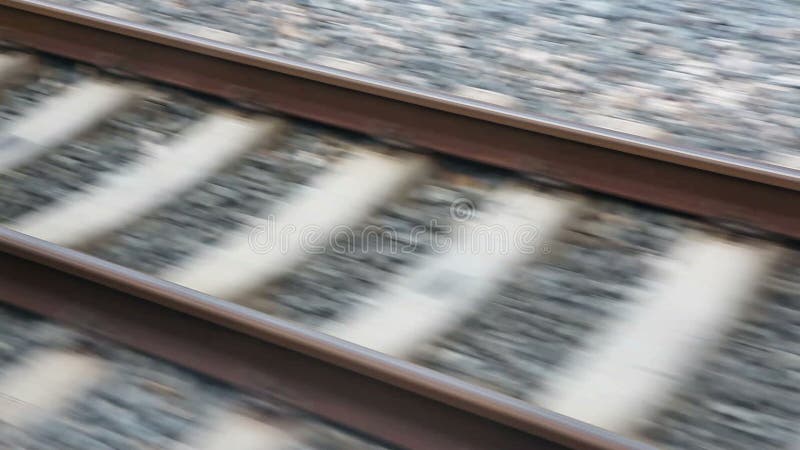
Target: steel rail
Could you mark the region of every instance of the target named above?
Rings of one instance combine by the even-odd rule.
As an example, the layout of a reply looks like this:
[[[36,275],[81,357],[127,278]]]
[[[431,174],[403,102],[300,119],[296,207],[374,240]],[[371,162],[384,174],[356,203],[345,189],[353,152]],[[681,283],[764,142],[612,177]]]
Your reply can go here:
[[[546,449],[618,449],[645,448],[645,445],[537,407],[318,333],[234,304],[105,261],[0,227],[0,300],[168,360],[257,394],[271,395],[317,415],[404,448],[423,449],[461,448]]]
[[[716,222],[729,223],[800,239],[800,170],[713,152],[669,145],[625,134],[560,121],[390,83],[186,35],[169,32],[98,14],[31,0],[0,0],[0,38],[46,52],[218,96],[252,108],[280,112],[489,164],[549,178],[575,186],[706,218]]]

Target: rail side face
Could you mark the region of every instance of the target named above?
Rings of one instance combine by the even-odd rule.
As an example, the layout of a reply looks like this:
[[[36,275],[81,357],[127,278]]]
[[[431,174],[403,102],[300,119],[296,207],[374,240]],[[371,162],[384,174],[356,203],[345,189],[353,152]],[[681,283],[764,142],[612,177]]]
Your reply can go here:
[[[645,448],[637,442],[522,402],[439,375],[427,369],[399,361],[253,311],[78,252],[64,248],[0,227],[0,301],[165,359],[253,393],[280,399],[294,406],[402,448],[423,449],[460,448],[556,449],[569,448],[613,449]]]
[[[253,392],[273,395],[292,404],[374,436],[380,436],[394,444],[410,448],[552,448],[565,448],[447,406],[381,383],[361,375],[286,349],[165,308],[6,254],[0,256],[0,289],[3,301],[81,329],[119,342]]]

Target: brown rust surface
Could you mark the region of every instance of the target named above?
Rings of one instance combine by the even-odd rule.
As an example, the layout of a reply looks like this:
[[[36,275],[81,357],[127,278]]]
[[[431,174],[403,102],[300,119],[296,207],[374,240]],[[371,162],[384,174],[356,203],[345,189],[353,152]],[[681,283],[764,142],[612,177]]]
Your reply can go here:
[[[800,171],[712,153],[661,145],[641,138],[516,113],[486,105],[408,89],[331,70],[190,37],[180,36],[109,18],[98,22],[99,16],[32,1],[0,0],[0,37],[33,48],[222,97],[259,109],[276,111],[380,137],[384,137],[497,166],[539,175],[581,187],[718,221],[735,223],[796,238],[800,237],[800,208],[794,207],[800,199]]]
[[[645,447],[639,443],[519,401],[439,375],[434,372],[287,323],[251,310],[70,250],[0,227],[0,300],[144,351],[258,394],[275,395],[300,408],[404,448],[427,449],[457,448],[472,449],[496,448],[511,449],[554,448],[624,449]]]

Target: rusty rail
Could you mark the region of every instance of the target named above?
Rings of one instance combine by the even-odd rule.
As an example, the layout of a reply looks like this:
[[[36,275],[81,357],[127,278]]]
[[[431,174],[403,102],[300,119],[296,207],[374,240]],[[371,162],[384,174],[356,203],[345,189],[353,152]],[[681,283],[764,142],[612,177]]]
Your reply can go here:
[[[92,13],[30,0],[0,0],[0,38],[33,48],[139,76],[154,79],[217,96],[257,109],[281,112],[494,165],[546,177],[572,185],[726,223],[730,223],[800,239],[800,187],[800,170],[710,152],[666,145],[633,136],[563,122],[357,76],[343,72],[189,36],[164,31]]]
[[[644,445],[577,421],[393,358],[295,326],[283,321],[117,265],[0,227],[0,300],[168,360],[254,393],[275,396],[301,409],[404,448],[437,450],[447,448],[478,449],[494,448],[513,449],[543,448],[620,449],[640,448]]]

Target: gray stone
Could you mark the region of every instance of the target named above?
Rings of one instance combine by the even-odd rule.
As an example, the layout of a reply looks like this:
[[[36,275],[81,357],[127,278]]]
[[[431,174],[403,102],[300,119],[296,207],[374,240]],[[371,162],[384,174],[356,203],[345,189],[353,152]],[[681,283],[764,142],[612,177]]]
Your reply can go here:
[[[345,153],[349,142],[345,136],[331,130],[298,122],[290,132],[288,138],[273,149],[260,149],[238,161],[231,167],[213,176],[137,222],[114,233],[104,242],[90,250],[93,254],[125,266],[146,272],[153,273],[180,262],[195,252],[220,240],[224,234],[241,225],[244,217],[267,213],[276,202],[308,183],[310,178],[327,168],[330,162]]]
[[[14,220],[52,204],[67,195],[91,187],[104,173],[124,170],[125,166],[136,160],[148,146],[164,144],[203,114],[203,103],[175,91],[163,89],[156,97],[142,99],[129,109],[116,114],[85,135],[51,150],[41,157],[17,169],[0,175],[0,223]]]
[[[58,449],[102,450],[137,450],[145,448],[184,448],[191,436],[205,432],[215,417],[224,410],[251,413],[266,420],[277,417],[296,421],[298,430],[308,430],[302,437],[307,443],[304,448],[359,448],[374,450],[385,448],[368,437],[356,435],[331,423],[323,423],[317,418],[301,412],[280,401],[269,398],[267,392],[257,398],[160,360],[130,350],[99,338],[79,333],[0,304],[0,375],[12,365],[22,363],[34,351],[43,349],[81,351],[103,360],[112,371],[102,381],[54,415],[42,417],[42,421],[24,429],[12,427],[0,423],[0,447],[11,449],[41,450]],[[12,353],[4,352],[12,346]]]
[[[599,204],[569,226],[559,242],[553,243],[554,254],[545,260],[535,261],[517,271],[508,283],[499,289],[474,316],[456,330],[421,349],[416,358],[418,362],[436,370],[521,398],[533,393],[547,378],[553,374],[569,353],[586,344],[604,320],[614,316],[630,297],[630,293],[643,279],[646,258],[663,254],[685,226],[679,218],[619,202],[606,201]]]
[[[634,134],[652,129],[665,130],[656,139],[754,158],[771,160],[774,153],[798,153],[797,138],[785,137],[795,129],[786,123],[780,125],[787,133],[759,133],[760,129],[778,123],[765,117],[764,109],[784,118],[796,117],[800,96],[794,74],[800,72],[800,17],[794,0],[742,1],[734,4],[685,0],[663,3],[622,1],[516,0],[501,3],[473,0],[461,2],[437,1],[422,4],[381,0],[359,0],[356,4],[331,2],[253,2],[245,0],[227,0],[220,5],[204,0],[192,0],[165,7],[159,1],[122,0],[142,22],[179,30],[187,23],[198,25],[197,30],[216,29],[240,36],[244,46],[312,62],[338,61],[358,71],[368,66],[369,76],[452,93],[490,91],[481,98],[504,99],[501,103],[520,110],[583,123],[590,114],[599,114],[608,120],[619,119],[640,125],[627,127]],[[745,90],[735,92],[743,97],[734,105],[703,97],[704,87],[718,86],[733,78],[751,86],[761,83],[793,89],[776,97]],[[638,88],[643,82],[647,83],[639,98],[657,97],[667,91],[698,114],[690,117],[679,109],[660,109],[647,102],[615,102],[618,92]],[[62,3],[87,7],[99,0],[56,0]],[[713,112],[724,105],[724,114]],[[750,140],[752,133],[763,137]]]
[[[797,351],[800,326],[800,253],[793,252],[764,283],[754,302],[755,307],[733,330],[719,351],[697,370],[691,380],[684,385],[676,399],[645,427],[644,434],[665,447],[685,449],[720,449],[789,448],[797,442],[797,424],[800,420],[800,356]]]
[[[86,67],[76,66],[73,62],[51,57],[43,57],[41,67],[33,79],[22,85],[0,92],[0,134],[3,127],[7,126],[10,121],[17,119],[39,103],[46,97],[56,95],[69,86],[77,82],[93,70]],[[2,42],[0,42],[0,51],[2,51]]]
[[[268,304],[274,314],[311,326],[318,326],[328,321],[335,320],[363,302],[366,296],[379,289],[382,283],[433,252],[431,246],[434,239],[450,231],[446,224],[452,222],[451,205],[458,200],[467,199],[477,207],[480,200],[480,190],[449,183],[443,176],[417,186],[403,199],[386,205],[350,234],[344,235],[325,250],[324,254],[316,256],[276,286],[267,286],[263,293],[248,301],[251,306]]]

